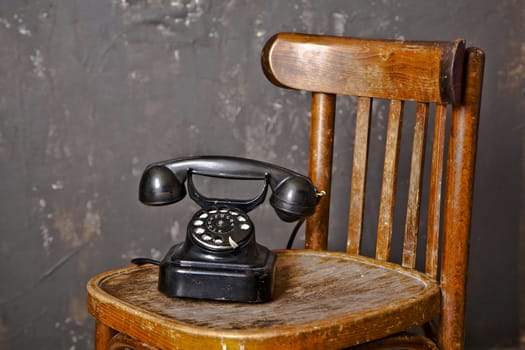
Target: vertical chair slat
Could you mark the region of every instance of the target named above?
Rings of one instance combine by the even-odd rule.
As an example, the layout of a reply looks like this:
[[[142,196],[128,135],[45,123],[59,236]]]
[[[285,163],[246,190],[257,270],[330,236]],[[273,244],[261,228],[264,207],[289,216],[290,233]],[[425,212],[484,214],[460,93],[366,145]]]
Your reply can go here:
[[[434,132],[432,149],[431,174],[429,192],[428,217],[425,268],[425,272],[434,279],[437,277],[438,261],[439,238],[441,211],[441,200],[444,160],[445,135],[446,129],[447,107],[443,104],[438,104],[435,111]]]
[[[426,133],[428,121],[428,111],[429,107],[428,103],[418,103],[416,110],[416,117],[414,129],[409,188],[406,217],[405,230],[405,235],[403,249],[402,265],[411,268],[415,268],[416,262],[416,255],[418,238],[420,210],[421,190],[422,179],[426,139]]]
[[[326,192],[326,195],[320,201],[314,214],[307,219],[305,245],[306,249],[312,249],[323,250],[327,248],[329,219],[330,194],[331,184],[333,152],[334,130],[336,95],[314,92],[312,95],[312,110],[310,140],[309,165],[309,176],[318,189]]]
[[[377,241],[376,248],[376,259],[385,261],[389,259],[392,233],[394,208],[398,161],[401,136],[402,116],[404,103],[401,101],[393,99],[390,103],[386,143],[383,178],[381,194],[381,200],[379,213]]]
[[[366,179],[370,126],[371,104],[372,99],[367,97],[359,97],[357,103],[357,110],[354,149],[352,172],[350,202],[348,228],[347,252],[351,254],[359,254],[363,223]]]

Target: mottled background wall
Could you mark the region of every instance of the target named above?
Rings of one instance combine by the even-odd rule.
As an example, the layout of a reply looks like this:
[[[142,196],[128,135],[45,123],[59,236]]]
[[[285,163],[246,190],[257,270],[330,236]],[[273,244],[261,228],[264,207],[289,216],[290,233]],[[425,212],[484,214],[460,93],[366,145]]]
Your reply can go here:
[[[227,154],[247,156],[281,164],[305,172],[307,164],[308,95],[275,88],[267,82],[260,69],[259,56],[262,45],[275,31],[290,31],[404,39],[449,40],[461,37],[486,51],[487,57],[477,170],[469,290],[467,344],[472,348],[495,348],[517,346],[519,338],[519,245],[520,213],[524,213],[523,178],[525,87],[525,8],[522,0],[375,1],[363,0],[218,1],[200,0],[5,0],[0,2],[0,305],[0,349],[88,349],[93,347],[93,322],[85,309],[85,282],[96,273],[126,265],[132,256],[161,257],[172,243],[183,238],[184,227],[195,206],[189,203],[153,209],[142,205],[137,201],[137,186],[143,166],[152,161],[193,154]],[[337,176],[349,176],[352,99],[338,99]],[[283,247],[291,227],[278,221],[267,204],[254,213],[260,241],[271,247]],[[338,218],[346,212],[346,202],[341,199],[332,216],[331,248],[341,249],[345,222]],[[374,144],[383,142],[380,130],[385,130],[385,108],[377,104],[373,120]],[[381,167],[379,161],[371,165],[371,177],[377,177]],[[334,193],[342,192],[343,180],[334,183]]]

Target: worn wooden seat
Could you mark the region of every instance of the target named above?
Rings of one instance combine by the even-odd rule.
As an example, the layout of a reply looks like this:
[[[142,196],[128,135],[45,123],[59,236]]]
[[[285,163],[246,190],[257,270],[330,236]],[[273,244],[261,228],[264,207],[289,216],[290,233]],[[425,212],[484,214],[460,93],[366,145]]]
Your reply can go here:
[[[373,347],[431,349],[437,346],[444,349],[461,349],[463,345],[466,278],[476,142],[484,58],[483,52],[475,48],[466,48],[463,39],[452,42],[416,42],[362,39],[282,33],[270,38],[263,51],[262,61],[265,74],[276,86],[312,92],[309,174],[318,188],[327,192],[315,214],[307,220],[306,250],[278,251],[276,299],[268,303],[252,305],[166,298],[156,290],[157,267],[127,268],[106,273],[92,279],[88,285],[89,312],[96,318],[96,348],[179,349],[337,349],[355,346],[365,349]],[[357,96],[357,108],[351,182],[347,253],[326,252],[330,203],[332,174],[335,104],[337,94]],[[385,144],[381,196],[377,214],[377,232],[363,232],[370,128],[372,116],[372,100],[376,98],[390,100]],[[403,113],[405,101],[416,102],[407,197],[403,246],[400,266],[390,262]],[[428,169],[428,195],[425,203],[428,219],[420,224],[425,146],[429,144],[432,154]],[[376,251],[373,257],[360,257],[362,235],[375,235]],[[421,326],[427,338],[399,332]],[[417,255],[424,256],[423,271],[415,271]],[[427,137],[429,119],[433,124],[432,140]],[[424,231],[426,239],[421,245],[418,241],[419,231]]]
[[[406,313],[414,317],[400,319],[391,331],[397,331],[429,321],[439,310],[439,289],[436,283],[425,275],[388,263],[378,264],[372,259],[331,252],[300,250],[278,251],[275,301],[258,305],[168,298],[157,290],[158,268],[154,266],[116,270],[99,276],[89,282],[90,310],[97,320],[114,329],[122,330],[130,336],[163,349],[224,348],[269,349],[273,348],[302,349],[342,348],[350,344],[359,344],[384,333],[384,327],[393,327],[384,321]],[[421,309],[428,310],[425,314],[420,313]]]

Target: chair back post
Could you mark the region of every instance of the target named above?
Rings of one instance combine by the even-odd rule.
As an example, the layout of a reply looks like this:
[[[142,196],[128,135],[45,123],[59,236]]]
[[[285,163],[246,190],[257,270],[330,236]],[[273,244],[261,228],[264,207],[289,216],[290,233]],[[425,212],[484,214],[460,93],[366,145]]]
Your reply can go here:
[[[309,175],[320,191],[324,191],[325,195],[321,199],[315,213],[307,219],[305,243],[305,249],[326,250],[328,241],[329,214],[332,171],[335,113],[336,95],[317,92],[312,92],[312,111],[310,135],[309,168]]]
[[[441,348],[448,350],[463,348],[464,340],[464,323],[468,257],[468,250],[470,231],[472,198],[477,137],[484,64],[484,53],[478,48],[468,48],[466,52],[464,78],[463,100],[461,104],[452,108],[451,125],[444,206],[443,241],[441,275],[442,299],[442,308],[438,343]]]

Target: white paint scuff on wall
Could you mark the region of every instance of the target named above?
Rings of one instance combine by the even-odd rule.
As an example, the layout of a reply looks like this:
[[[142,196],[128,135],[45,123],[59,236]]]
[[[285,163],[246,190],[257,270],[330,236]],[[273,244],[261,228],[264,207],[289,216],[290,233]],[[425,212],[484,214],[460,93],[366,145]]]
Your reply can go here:
[[[332,15],[334,30],[335,34],[338,35],[344,35],[346,23],[348,16],[346,13],[341,12],[334,12]]]
[[[33,71],[38,78],[45,78],[45,75],[46,69],[44,66],[44,59],[42,54],[40,50],[36,49],[34,53],[35,54],[30,55],[30,60],[33,66]]]

